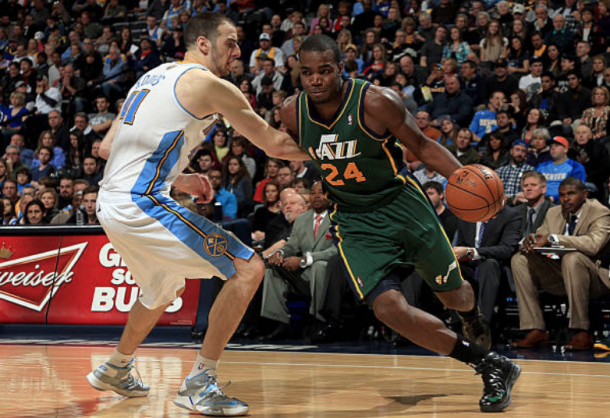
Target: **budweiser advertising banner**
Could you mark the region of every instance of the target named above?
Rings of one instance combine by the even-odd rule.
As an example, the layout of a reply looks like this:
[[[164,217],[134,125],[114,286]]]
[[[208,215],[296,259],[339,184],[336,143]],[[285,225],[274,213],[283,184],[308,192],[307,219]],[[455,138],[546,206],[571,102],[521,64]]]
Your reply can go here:
[[[1,239],[0,256],[0,323],[67,324],[88,324],[121,325],[126,322],[129,310],[138,297],[139,290],[126,266],[105,235],[53,235],[49,236],[6,236]],[[186,291],[167,310],[160,320],[159,325],[179,325],[192,326],[195,322],[200,284],[200,280],[186,280]]]

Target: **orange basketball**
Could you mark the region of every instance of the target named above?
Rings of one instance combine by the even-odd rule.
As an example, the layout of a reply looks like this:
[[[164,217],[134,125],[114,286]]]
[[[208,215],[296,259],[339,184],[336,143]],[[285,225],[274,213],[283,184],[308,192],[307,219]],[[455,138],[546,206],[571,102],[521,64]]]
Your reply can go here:
[[[504,196],[504,187],[502,182],[494,170],[479,164],[471,164],[463,167],[455,171],[448,180],[446,187],[445,194],[448,207],[458,218],[468,222],[472,222],[487,221],[498,213],[502,208]]]

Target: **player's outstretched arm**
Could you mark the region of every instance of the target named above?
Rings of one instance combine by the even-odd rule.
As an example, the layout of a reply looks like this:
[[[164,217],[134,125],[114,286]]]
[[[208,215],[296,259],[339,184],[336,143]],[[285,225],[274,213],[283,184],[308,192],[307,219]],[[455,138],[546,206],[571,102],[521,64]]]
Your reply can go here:
[[[214,113],[221,113],[237,130],[272,157],[290,160],[306,160],[310,158],[288,134],[274,129],[254,111],[241,91],[231,83],[196,71],[192,71],[181,78],[176,88],[181,104],[192,113],[201,117]],[[201,103],[203,97],[207,98],[206,103]]]
[[[100,145],[99,152],[100,157],[108,161],[110,154],[111,147],[115,136],[119,126],[119,116],[117,116],[112,123],[110,128],[105,135]]]
[[[402,100],[397,93],[390,89],[371,86],[365,98],[365,106],[366,114],[382,122],[399,141],[418,157],[428,167],[438,172],[448,179],[454,171],[461,167],[461,163],[445,148],[435,141],[425,136],[416,124],[414,118],[407,110]]]

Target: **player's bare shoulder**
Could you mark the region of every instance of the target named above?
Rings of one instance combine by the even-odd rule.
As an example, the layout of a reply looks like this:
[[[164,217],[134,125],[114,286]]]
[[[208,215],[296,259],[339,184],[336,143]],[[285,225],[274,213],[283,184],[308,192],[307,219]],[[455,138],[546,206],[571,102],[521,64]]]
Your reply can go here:
[[[285,99],[280,109],[280,117],[285,126],[287,127],[290,132],[295,134],[298,132],[297,111],[297,104],[299,96],[300,95],[296,94]]]
[[[368,126],[380,132],[384,132],[386,127],[390,127],[404,120],[407,111],[401,98],[396,92],[389,88],[372,85],[367,89],[364,99],[364,103],[365,119]]]
[[[225,98],[229,95],[233,94],[239,89],[229,82],[218,77],[209,71],[201,69],[193,69],[192,71],[188,71],[181,76],[177,82],[175,89],[176,96],[180,103],[194,115],[203,116],[218,112],[216,107],[214,98]]]

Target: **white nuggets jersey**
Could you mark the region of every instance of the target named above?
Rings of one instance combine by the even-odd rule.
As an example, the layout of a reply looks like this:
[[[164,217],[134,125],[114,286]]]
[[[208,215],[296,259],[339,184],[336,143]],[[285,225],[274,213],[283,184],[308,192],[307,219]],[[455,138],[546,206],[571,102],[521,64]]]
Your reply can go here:
[[[215,122],[217,116],[213,115],[200,119],[188,112],[179,102],[176,96],[175,87],[180,77],[188,71],[208,70],[198,63],[166,63],[144,74],[131,89],[120,112],[120,126],[116,133],[101,185],[103,192],[126,194],[125,198],[130,199],[129,195],[154,195],[159,193],[168,197],[171,184],[188,165],[190,152],[202,143],[204,136],[203,130]]]

